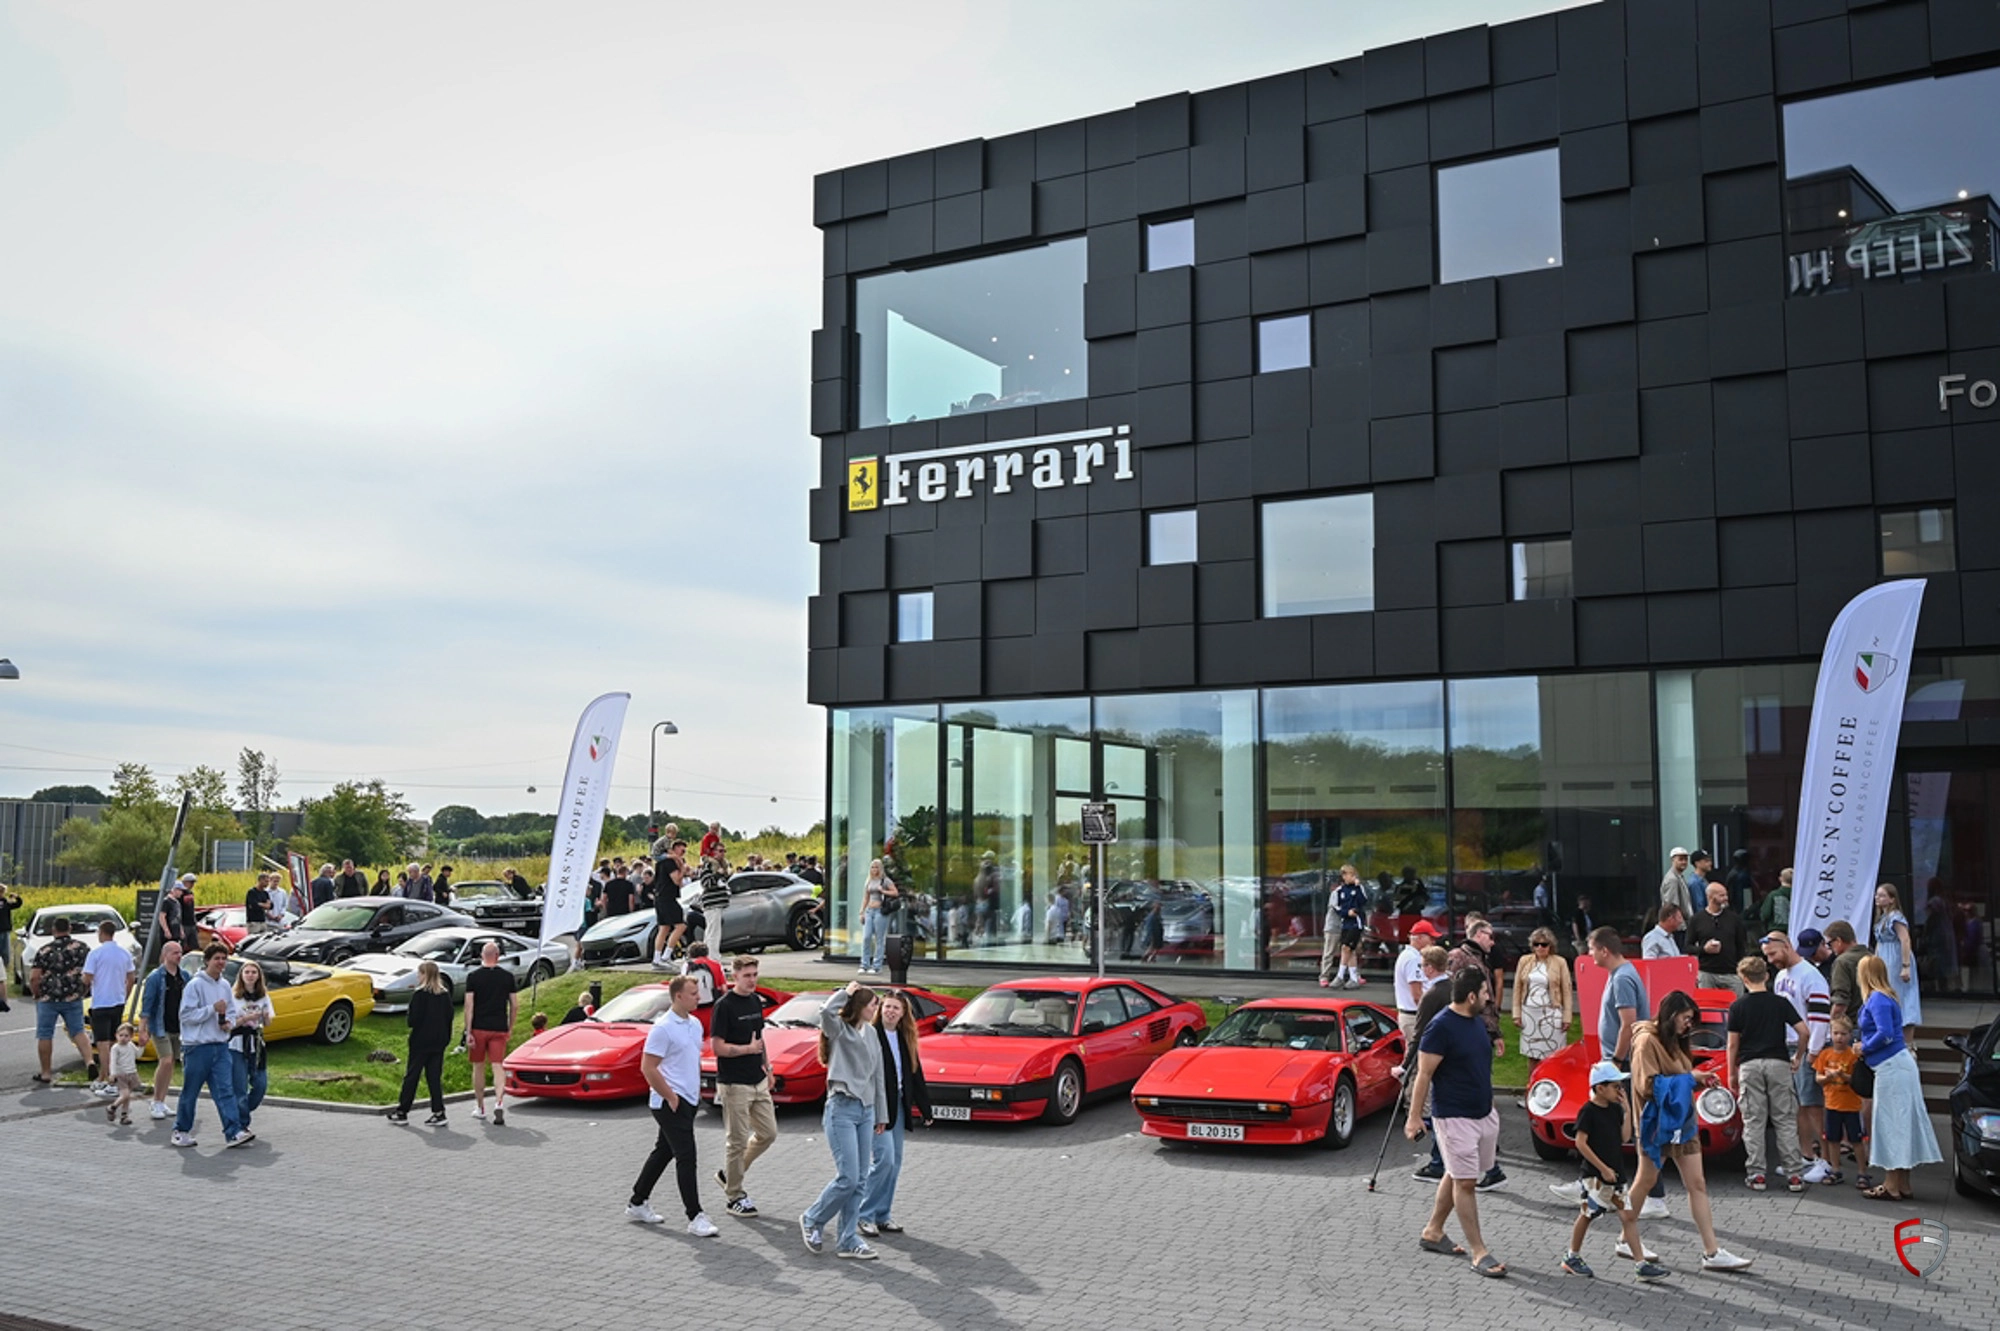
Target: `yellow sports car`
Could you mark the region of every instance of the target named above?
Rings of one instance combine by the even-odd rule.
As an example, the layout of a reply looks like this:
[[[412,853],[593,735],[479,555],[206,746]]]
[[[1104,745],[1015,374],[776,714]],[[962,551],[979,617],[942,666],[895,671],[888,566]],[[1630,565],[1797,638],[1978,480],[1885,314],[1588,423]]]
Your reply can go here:
[[[242,963],[253,959],[261,966],[274,1010],[273,1020],[266,1028],[267,1042],[309,1035],[324,1044],[342,1044],[353,1031],[355,1022],[373,1012],[374,1002],[370,977],[358,972],[298,962],[231,956],[225,963],[223,978],[233,986]],[[141,991],[136,989],[128,1014],[137,1021]],[[199,957],[183,962],[184,973],[196,974]],[[155,1057],[150,1042],[141,1057]]]

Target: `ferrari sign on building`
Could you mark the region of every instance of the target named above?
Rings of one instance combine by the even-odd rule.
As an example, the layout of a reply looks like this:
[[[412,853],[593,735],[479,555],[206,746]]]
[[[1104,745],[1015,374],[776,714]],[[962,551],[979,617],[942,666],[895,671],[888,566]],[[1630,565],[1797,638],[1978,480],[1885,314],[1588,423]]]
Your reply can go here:
[[[1134,479],[1130,426],[1119,425],[1010,440],[849,459],[847,477],[847,511],[857,512],[912,503],[934,503],[986,493],[1005,494],[1019,487],[1047,490],[1105,482],[1124,482]]]

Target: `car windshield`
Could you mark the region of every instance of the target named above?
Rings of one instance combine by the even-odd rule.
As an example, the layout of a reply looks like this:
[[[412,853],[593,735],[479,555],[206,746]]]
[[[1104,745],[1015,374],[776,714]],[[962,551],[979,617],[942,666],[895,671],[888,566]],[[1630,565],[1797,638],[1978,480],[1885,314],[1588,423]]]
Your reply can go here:
[[[1688,1047],[1694,1051],[1717,1052],[1727,1048],[1727,1013],[1704,1012],[1702,1019],[1689,1034]]]
[[[465,903],[496,900],[503,901],[512,899],[514,894],[503,884],[498,882],[472,882],[452,885],[453,901]]]
[[[647,988],[627,991],[608,1000],[592,1014],[592,1019],[601,1022],[628,1022],[651,1023],[671,1007],[671,992],[664,988]]]
[[[1010,988],[989,990],[973,1000],[952,1019],[946,1029],[956,1033],[1041,1037],[1073,1034],[1078,996],[1075,992]]]
[[[770,1012],[766,1019],[767,1025],[796,1028],[817,1028],[823,1006],[833,997],[831,992],[801,992]]]
[[[72,934],[80,937],[87,935],[93,941],[101,921],[111,920],[117,928],[124,928],[124,920],[113,910],[69,909],[45,911],[36,916],[32,932],[41,935],[53,934],[56,919],[65,918],[69,920]]]
[[[360,931],[368,928],[376,913],[378,907],[335,902],[320,906],[308,913],[300,923],[300,927],[309,930],[345,931]]]
[[[463,940],[456,936],[447,934],[427,933],[409,940],[393,949],[394,954],[421,959],[445,960],[455,956],[461,947]]]
[[[1206,1045],[1237,1047],[1281,1047],[1302,1050],[1338,1049],[1340,1045],[1340,1013],[1333,1011],[1305,1008],[1240,1008],[1226,1017],[1202,1043]]]

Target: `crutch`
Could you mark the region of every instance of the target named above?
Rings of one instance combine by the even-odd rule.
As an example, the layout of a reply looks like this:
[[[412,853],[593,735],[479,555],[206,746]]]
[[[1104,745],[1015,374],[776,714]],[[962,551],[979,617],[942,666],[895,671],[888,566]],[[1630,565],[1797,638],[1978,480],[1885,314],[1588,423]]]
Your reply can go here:
[[[1408,1081],[1408,1073],[1400,1080],[1399,1093],[1389,1116],[1389,1122],[1373,1169],[1367,1181],[1367,1190],[1371,1193],[1376,1191],[1377,1177],[1390,1140],[1402,1122],[1402,1109],[1409,1090]]]

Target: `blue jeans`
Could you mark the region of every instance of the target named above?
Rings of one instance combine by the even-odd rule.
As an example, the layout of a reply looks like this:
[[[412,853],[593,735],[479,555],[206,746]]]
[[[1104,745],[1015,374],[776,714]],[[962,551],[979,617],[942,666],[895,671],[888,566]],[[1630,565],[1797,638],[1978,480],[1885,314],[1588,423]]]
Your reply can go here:
[[[232,1085],[242,1128],[247,1130],[250,1126],[252,1114],[261,1104],[265,1096],[268,1082],[268,1068],[261,1066],[252,1068],[248,1057],[239,1051],[232,1049],[230,1055],[233,1067]]]
[[[905,1145],[905,1124],[900,1114],[897,1120],[888,1130],[874,1136],[872,1158],[859,1207],[860,1220],[881,1224],[893,1220],[893,1206]]]
[[[879,969],[883,963],[884,956],[883,948],[887,930],[887,921],[879,908],[871,907],[865,910],[863,922],[861,966],[866,969]]]
[[[873,1107],[854,1097],[836,1092],[829,1094],[823,1117],[824,1131],[836,1165],[837,1174],[803,1216],[808,1226],[822,1228],[838,1215],[837,1248],[845,1251],[858,1245],[859,1202],[868,1173],[874,1130]]]
[[[220,1042],[184,1045],[182,1059],[183,1087],[180,1093],[174,1131],[186,1134],[192,1131],[197,1110],[200,1090],[206,1084],[221,1119],[225,1138],[232,1138],[243,1130],[238,1114],[232,1063],[233,1055],[226,1045]]]

